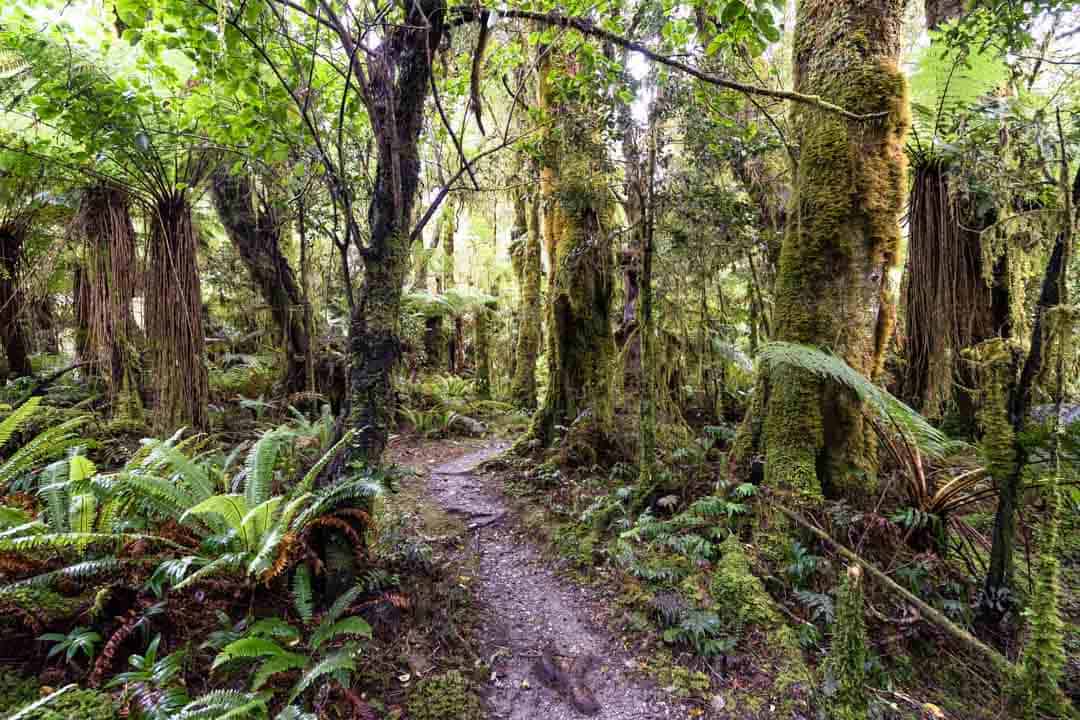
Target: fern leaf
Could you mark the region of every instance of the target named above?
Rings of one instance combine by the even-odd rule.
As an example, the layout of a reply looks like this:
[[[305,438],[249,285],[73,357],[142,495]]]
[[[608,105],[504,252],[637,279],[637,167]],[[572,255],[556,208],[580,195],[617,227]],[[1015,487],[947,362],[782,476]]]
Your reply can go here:
[[[900,432],[913,439],[924,455],[940,458],[956,450],[961,444],[951,440],[942,432],[933,426],[917,412],[852,368],[840,358],[812,347],[784,342],[770,342],[760,350],[759,356],[764,363],[791,365],[820,377],[842,384],[854,392],[880,418],[890,427],[898,428]]]
[[[41,401],[41,397],[32,397],[6,416],[3,421],[0,421],[0,448],[2,448],[10,439],[37,410]]]
[[[216,514],[222,517],[231,529],[239,531],[242,527],[244,519],[249,510],[245,497],[238,494],[230,494],[228,495],[216,495],[206,499],[190,508],[181,516],[180,521],[183,522],[192,515]]]
[[[325,657],[303,675],[293,687],[285,704],[291,704],[316,680],[325,675],[342,671],[355,671],[356,667],[354,657],[359,651],[359,646],[351,644],[343,647],[336,652]]]
[[[343,593],[334,601],[323,617],[320,623],[320,630],[323,626],[335,623],[345,612],[361,593],[362,588],[358,586],[354,586]]]
[[[310,623],[314,611],[313,594],[310,571],[307,565],[298,565],[293,577],[292,596],[294,605],[298,614],[305,623]]]
[[[211,671],[226,663],[239,659],[259,658],[269,656],[278,658],[289,653],[276,642],[268,638],[248,636],[232,642],[225,646],[215,658],[211,666]]]
[[[306,668],[309,658],[300,654],[288,652],[284,654],[273,657],[265,661],[254,674],[251,686],[253,690],[259,690],[274,674],[290,670]]]
[[[314,485],[315,480],[325,467],[337,454],[344,445],[351,440],[356,430],[348,430],[332,447],[328,449],[316,463],[310,468],[296,488],[296,492],[303,493],[310,492]]]
[[[246,458],[245,465],[246,476],[245,485],[245,498],[249,506],[254,507],[265,501],[269,496],[274,473],[281,447],[285,438],[285,432],[279,428],[265,433],[254,443]]]
[[[372,634],[372,628],[362,617],[352,616],[337,621],[331,624],[320,624],[319,628],[313,633],[310,643],[311,650],[316,650],[325,642],[341,636],[355,635],[370,638]]]

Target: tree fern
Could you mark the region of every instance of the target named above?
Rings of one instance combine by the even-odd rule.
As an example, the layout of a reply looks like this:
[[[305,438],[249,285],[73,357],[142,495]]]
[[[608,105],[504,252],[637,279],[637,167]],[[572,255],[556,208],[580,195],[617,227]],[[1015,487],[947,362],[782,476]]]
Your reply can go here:
[[[917,412],[852,368],[840,358],[812,347],[784,342],[771,342],[762,347],[759,353],[761,361],[774,364],[787,364],[840,384],[853,391],[886,426],[912,439],[924,455],[939,458],[956,451],[962,444],[951,440],[943,433],[934,427]]]

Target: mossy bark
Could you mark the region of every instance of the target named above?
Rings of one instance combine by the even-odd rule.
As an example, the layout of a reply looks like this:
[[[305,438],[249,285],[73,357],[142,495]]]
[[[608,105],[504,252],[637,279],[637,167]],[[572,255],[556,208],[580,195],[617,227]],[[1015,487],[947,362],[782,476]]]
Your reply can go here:
[[[898,65],[903,4],[900,0],[804,0],[799,4],[794,53],[796,91],[821,97],[856,113],[885,113],[880,119],[857,123],[813,106],[796,105],[791,114],[799,149],[794,195],[776,283],[775,339],[823,347],[838,354],[851,366],[872,379],[880,373],[896,316],[895,282],[901,262],[899,217],[905,200],[906,161],[904,143],[909,124],[906,84]],[[755,457],[764,457],[766,483],[816,496],[826,494],[860,499],[872,486],[876,472],[876,441],[852,392],[790,366],[763,367],[752,412],[744,423],[733,460],[736,468],[747,469]]]
[[[613,255],[609,230],[611,207],[607,197],[600,150],[586,129],[571,127],[565,120],[558,136],[549,133],[545,138],[540,168],[544,239],[551,266],[548,296],[548,386],[544,401],[534,419],[532,435],[544,444],[551,443],[557,426],[569,427],[579,420],[602,437],[609,431],[612,415],[610,380],[615,347],[610,318],[613,289]],[[538,70],[537,91],[538,105],[548,114],[567,117],[566,108],[554,108],[548,60],[541,60]]]
[[[381,47],[388,70],[356,78],[366,83],[365,96],[377,98],[371,123],[375,126],[377,167],[368,214],[370,242],[360,250],[364,261],[364,280],[350,323],[349,351],[350,361],[348,426],[356,431],[348,452],[351,461],[380,463],[395,416],[394,396],[391,372],[400,355],[399,323],[402,289],[409,265],[409,221],[416,198],[420,168],[418,141],[424,118],[424,107],[431,79],[432,57],[443,37],[445,2],[441,0],[420,0],[410,5],[404,23],[393,28]]]
[[[21,319],[23,304],[23,295],[18,285],[20,259],[25,236],[25,229],[21,227],[0,227],[0,337],[7,362],[7,377],[20,377],[32,375],[32,369],[29,358],[29,341]]]
[[[209,397],[208,374],[204,356],[205,346],[200,279],[197,262],[197,243],[189,200],[183,191],[176,191],[168,197],[160,199],[152,209],[146,299],[146,327],[153,374],[154,426],[160,432],[170,432],[181,426],[201,430],[208,427],[207,405]]]
[[[535,409],[537,405],[536,368],[541,338],[541,253],[539,196],[527,197],[520,192],[515,198],[515,217],[513,249],[515,261],[520,267],[519,281],[521,297],[518,315],[518,330],[514,368],[511,386],[511,398],[515,405],[524,409]]]
[[[275,208],[267,203],[257,212],[256,205],[258,201],[251,179],[246,175],[233,175],[223,166],[213,174],[211,186],[215,206],[229,238],[239,254],[253,283],[270,309],[274,323],[282,340],[286,356],[286,365],[282,386],[286,393],[302,392],[307,384],[306,364],[309,353],[309,338],[304,319],[304,301],[293,270],[281,249],[281,222]]]

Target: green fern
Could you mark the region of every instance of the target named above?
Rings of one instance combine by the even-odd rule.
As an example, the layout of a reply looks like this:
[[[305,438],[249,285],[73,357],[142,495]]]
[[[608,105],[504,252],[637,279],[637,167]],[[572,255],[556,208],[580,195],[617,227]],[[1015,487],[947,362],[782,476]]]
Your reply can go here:
[[[356,669],[355,657],[359,652],[359,644],[346,644],[341,649],[319,661],[298,680],[291,690],[285,704],[291,704],[316,680],[326,675],[343,675]]]
[[[936,458],[944,457],[963,447],[962,443],[951,440],[942,432],[933,426],[917,412],[852,368],[840,358],[812,347],[784,342],[771,342],[762,347],[759,353],[760,361],[771,364],[785,364],[796,367],[824,379],[832,380],[851,389],[886,426],[913,440],[924,455]]]
[[[269,498],[275,470],[281,449],[287,436],[286,432],[282,428],[264,433],[252,446],[245,461],[245,470],[246,474],[244,494],[249,506],[254,507],[265,501]]]
[[[75,431],[90,420],[90,416],[80,416],[46,429],[24,444],[0,465],[0,492],[4,492],[11,481],[31,471],[47,460],[61,455],[71,448],[85,443]]]
[[[307,565],[302,564],[297,567],[293,577],[292,588],[292,597],[294,606],[298,614],[305,624],[310,623],[312,619],[314,610],[313,593],[310,571]]]
[[[3,448],[14,434],[36,413],[41,401],[41,397],[33,397],[8,414],[0,423],[0,448]],[[2,55],[0,55],[0,64],[2,64]]]

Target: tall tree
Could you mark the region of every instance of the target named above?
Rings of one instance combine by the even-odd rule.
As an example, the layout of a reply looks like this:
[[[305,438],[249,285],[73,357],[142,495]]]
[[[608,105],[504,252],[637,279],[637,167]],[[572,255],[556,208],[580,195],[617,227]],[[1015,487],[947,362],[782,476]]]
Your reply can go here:
[[[518,330],[513,374],[510,393],[515,405],[525,409],[535,409],[537,404],[536,369],[541,339],[541,252],[539,199],[536,194],[529,195],[519,188],[514,195],[514,223],[512,231],[511,254],[520,289],[520,300],[518,312]]]
[[[282,221],[273,200],[262,200],[258,197],[251,177],[245,173],[231,174],[223,164],[213,174],[211,186],[215,206],[230,239],[240,256],[252,281],[271,310],[272,318],[284,345],[287,359],[282,385],[286,393],[302,392],[307,385],[306,365],[311,346],[303,312],[305,303],[293,270],[281,249]]]
[[[858,114],[879,113],[878,119],[863,123],[806,103],[793,107],[793,124],[799,151],[788,230],[783,242],[777,286],[774,339],[824,347],[870,378],[879,375],[896,313],[895,276],[901,262],[899,215],[904,204],[906,163],[904,146],[909,120],[905,80],[898,66],[903,0],[801,0],[798,9],[793,56],[796,92],[815,96]],[[735,467],[746,467],[756,455],[764,455],[766,483],[812,494],[861,496],[876,472],[875,439],[863,417],[858,399],[844,387],[788,365],[762,367],[752,408],[740,431],[732,457]]]
[[[570,113],[565,100],[557,103],[553,82],[553,64],[562,57],[552,58],[551,48],[541,46],[537,72],[537,106],[550,118],[559,118],[559,133],[546,133],[540,164],[540,187],[545,245],[551,268],[548,293],[548,386],[544,402],[534,419],[532,435],[544,443],[552,441],[556,424],[568,427],[580,419],[602,436],[608,431],[612,413],[610,383],[615,347],[611,321],[614,264],[610,232],[611,210],[603,148],[581,102],[575,104],[576,113]],[[567,63],[559,68],[566,75],[584,71]]]

